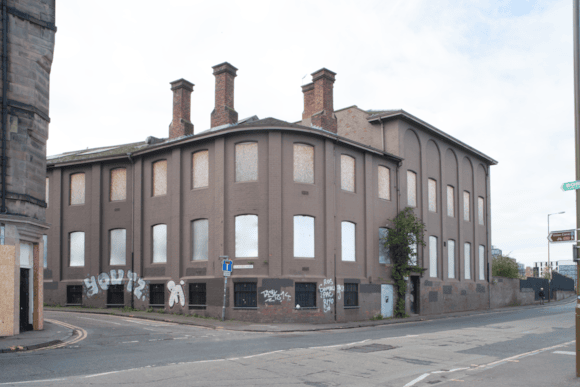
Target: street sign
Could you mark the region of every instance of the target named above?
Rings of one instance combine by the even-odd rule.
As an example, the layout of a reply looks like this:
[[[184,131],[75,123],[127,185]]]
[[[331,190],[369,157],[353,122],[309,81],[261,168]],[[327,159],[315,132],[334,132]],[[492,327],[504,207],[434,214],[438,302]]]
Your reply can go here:
[[[253,269],[254,266],[252,264],[250,265],[234,265],[234,268],[239,269]]]
[[[580,189],[580,180],[577,181],[571,182],[570,182],[562,184],[562,185],[560,188],[564,191],[575,190]]]
[[[231,274],[232,268],[232,261],[230,260],[224,260],[222,263],[222,270],[225,272],[230,272]]]
[[[223,271],[223,275],[224,277],[228,277],[231,276],[231,271]]]
[[[565,230],[563,231],[559,231],[551,232],[548,237],[549,242],[576,242],[575,231],[576,230]]]

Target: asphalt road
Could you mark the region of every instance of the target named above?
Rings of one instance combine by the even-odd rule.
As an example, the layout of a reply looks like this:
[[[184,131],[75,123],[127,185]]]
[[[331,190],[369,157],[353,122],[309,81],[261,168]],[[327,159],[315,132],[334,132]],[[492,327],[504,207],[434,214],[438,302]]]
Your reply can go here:
[[[234,332],[106,315],[96,315],[65,312],[46,312],[46,318],[63,322],[84,329],[87,334],[84,340],[63,348],[30,352],[0,354],[0,385],[44,385],[48,386],[133,384],[138,385],[252,386],[263,385],[292,386],[300,385],[321,386],[413,386],[452,385],[468,381],[467,385],[497,385],[518,385],[508,381],[515,376],[527,386],[557,386],[560,381],[566,386],[580,384],[574,377],[575,356],[570,356],[575,338],[574,303],[455,318],[354,329],[289,334]],[[535,363],[544,358],[540,364],[548,370],[558,370],[558,376],[551,376]],[[540,377],[530,377],[537,371],[553,384],[539,384]],[[529,372],[521,371],[530,366]]]

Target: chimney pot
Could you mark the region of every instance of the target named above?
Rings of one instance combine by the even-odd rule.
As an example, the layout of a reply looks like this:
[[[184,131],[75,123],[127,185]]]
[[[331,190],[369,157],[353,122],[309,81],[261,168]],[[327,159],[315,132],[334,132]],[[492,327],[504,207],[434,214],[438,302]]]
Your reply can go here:
[[[185,135],[189,135],[193,134],[193,125],[190,120],[191,100],[191,94],[193,91],[194,84],[184,79],[180,79],[170,83],[173,94],[173,116],[172,121],[169,127],[169,139],[180,137]]]
[[[215,79],[215,107],[211,114],[211,128],[228,124],[233,124],[238,122],[238,114],[234,108],[234,79],[237,75],[237,68],[236,68],[227,62],[226,62],[213,66]]]
[[[304,106],[303,120],[311,117],[311,124],[332,132],[337,133],[337,120],[334,114],[333,103],[333,87],[336,73],[324,68],[312,73],[313,83],[303,86],[304,100]]]

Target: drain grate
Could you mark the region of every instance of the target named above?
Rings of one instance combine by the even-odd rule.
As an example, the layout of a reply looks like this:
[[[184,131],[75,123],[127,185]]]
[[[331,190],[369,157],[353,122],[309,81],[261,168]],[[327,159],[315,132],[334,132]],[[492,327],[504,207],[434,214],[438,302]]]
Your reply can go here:
[[[370,345],[357,346],[345,348],[342,349],[344,350],[358,352],[363,353],[367,353],[372,352],[389,350],[397,348],[399,348],[391,345],[379,344],[368,344]]]

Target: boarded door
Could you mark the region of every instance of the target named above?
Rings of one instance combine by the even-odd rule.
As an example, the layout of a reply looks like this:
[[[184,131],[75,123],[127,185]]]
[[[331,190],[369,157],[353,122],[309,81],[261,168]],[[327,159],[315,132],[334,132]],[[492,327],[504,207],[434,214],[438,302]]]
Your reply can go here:
[[[381,286],[381,313],[383,317],[393,317],[394,304],[393,289],[393,285],[383,284]]]
[[[32,326],[29,320],[30,305],[29,292],[29,279],[30,269],[20,269],[20,332],[32,330]]]

